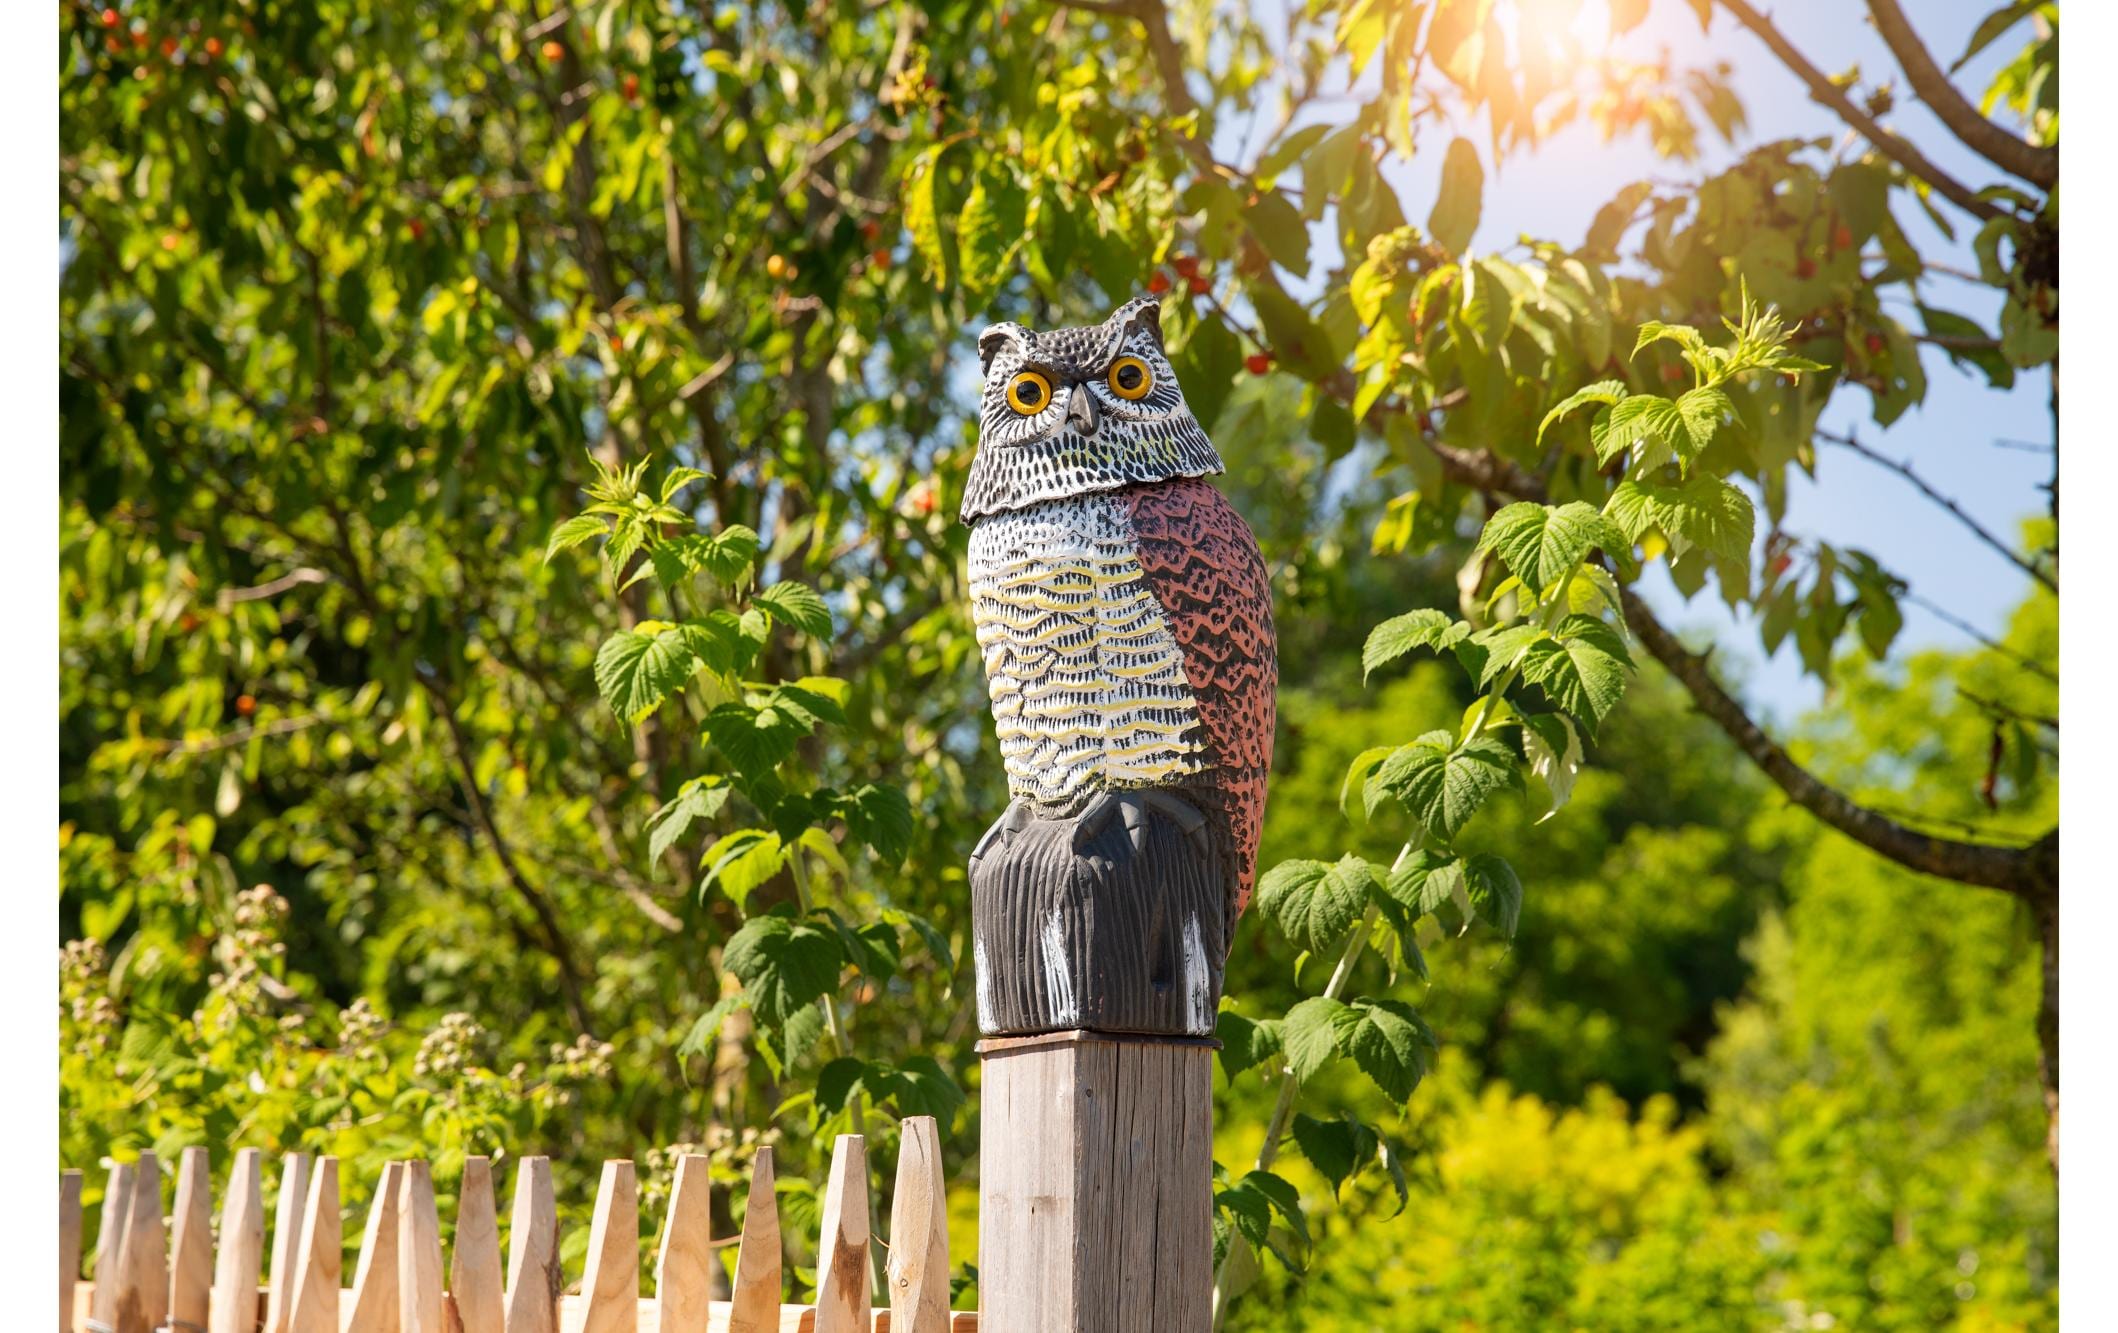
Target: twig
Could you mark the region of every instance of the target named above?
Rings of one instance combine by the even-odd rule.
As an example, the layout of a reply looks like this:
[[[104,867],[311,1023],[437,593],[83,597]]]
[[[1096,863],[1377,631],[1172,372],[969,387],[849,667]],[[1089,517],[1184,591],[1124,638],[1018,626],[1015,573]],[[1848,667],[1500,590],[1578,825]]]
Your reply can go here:
[[[2051,730],[2055,733],[2059,731],[2059,723],[2056,717],[2027,712],[1963,688],[1960,684],[1956,689],[1958,696],[1989,713],[2006,717],[2014,720],[2033,723]]]
[[[1942,494],[1906,462],[1889,458],[1850,435],[1838,435],[1818,428],[1816,438],[1847,449],[1875,464],[1898,474],[1930,500],[1955,518],[1978,539],[2034,579],[2056,593],[2058,589],[2057,579],[2038,565],[2023,557],[1968,513],[1954,500]]]
[[[1881,126],[1792,45],[1768,19],[1745,0],[1720,0],[1721,6],[1758,37],[1807,87],[1813,100],[1829,108],[1883,152],[1967,212],[1985,221],[2005,215],[2001,209],[1940,169],[1908,141]]]
[[[328,583],[329,577],[322,571],[305,566],[297,568],[278,578],[257,586],[235,589],[224,589],[217,595],[216,606],[224,612],[237,603],[274,598],[296,586]]]
[[[2058,673],[2043,664],[1998,641],[1974,625],[1952,613],[1916,592],[1906,591],[1902,599],[1921,608],[1945,623],[1965,634],[1987,649],[2011,659],[2024,668],[2057,685]]]
[[[2049,191],[2058,183],[2058,149],[2032,144],[1985,118],[1956,88],[1920,40],[1896,0],[1869,0],[1869,7],[1879,33],[1890,48],[1916,94],[1962,142],[2001,169]]]

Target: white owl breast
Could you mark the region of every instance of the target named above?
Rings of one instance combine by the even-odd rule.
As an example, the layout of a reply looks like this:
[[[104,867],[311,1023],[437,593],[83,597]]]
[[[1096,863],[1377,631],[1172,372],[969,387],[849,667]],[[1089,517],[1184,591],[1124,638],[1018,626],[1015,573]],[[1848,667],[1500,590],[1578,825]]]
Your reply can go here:
[[[1090,789],[1159,786],[1205,766],[1198,713],[1175,637],[1140,568],[1129,507],[1120,496],[1105,493],[1071,497],[986,517],[972,531],[969,556],[973,614],[1011,796],[1038,807],[1069,806]]]

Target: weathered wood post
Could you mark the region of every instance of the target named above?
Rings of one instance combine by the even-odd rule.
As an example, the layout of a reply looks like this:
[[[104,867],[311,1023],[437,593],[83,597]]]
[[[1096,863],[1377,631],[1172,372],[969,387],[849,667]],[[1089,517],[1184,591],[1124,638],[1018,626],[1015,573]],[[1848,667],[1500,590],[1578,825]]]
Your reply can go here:
[[[1202,1333],[1211,1326],[1211,1050],[1229,938],[1250,891],[1272,742],[1276,672],[1269,580],[1248,527],[1204,477],[1222,470],[1217,452],[1187,408],[1163,348],[1156,302],[1129,301],[1100,326],[1040,332],[1004,323],[982,333],[981,436],[964,497],[974,614],[1011,801],[970,858],[982,1067],[980,1326],[989,1333]]]

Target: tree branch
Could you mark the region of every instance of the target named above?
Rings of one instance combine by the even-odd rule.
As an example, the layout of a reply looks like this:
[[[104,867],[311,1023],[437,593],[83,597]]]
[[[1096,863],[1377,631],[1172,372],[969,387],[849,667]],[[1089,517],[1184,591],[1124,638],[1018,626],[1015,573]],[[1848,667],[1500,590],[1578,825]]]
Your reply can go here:
[[[1908,462],[1890,459],[1850,435],[1838,435],[1819,429],[1815,433],[1816,438],[1847,449],[1875,464],[1898,474],[1930,500],[1951,515],[1984,544],[2056,594],[2058,590],[2057,578],[2017,552],[1964,510],[1957,502],[1942,494],[1914,470]]]
[[[1735,741],[1739,749],[1796,803],[1825,823],[1886,858],[1912,870],[1968,884],[1997,889],[2035,902],[2057,893],[2057,829],[2027,847],[2003,847],[1944,838],[1915,831],[1856,802],[1812,775],[1760,729],[1712,676],[1704,655],[1689,652],[1630,588],[1620,588],[1625,619],[1648,651],[1684,686],[1698,708]]]
[[[1718,0],[1743,26],[1751,30],[1808,88],[1812,99],[1832,110],[1888,156],[1970,214],[1986,221],[2004,215],[2001,209],[1943,171],[1911,143],[1881,126],[1803,55],[1775,27],[1746,0]]]
[[[2059,678],[2053,669],[2003,644],[1977,627],[1917,592],[1908,591],[1903,595],[1906,602],[1917,606],[1974,640],[1990,651],[2009,658],[2024,668],[2056,685]]]
[[[1961,141],[2001,169],[2050,191],[2058,182],[2058,149],[2032,144],[1985,118],[1955,87],[1916,34],[1896,0],[1869,0],[1869,8],[1876,26],[1918,96]]]

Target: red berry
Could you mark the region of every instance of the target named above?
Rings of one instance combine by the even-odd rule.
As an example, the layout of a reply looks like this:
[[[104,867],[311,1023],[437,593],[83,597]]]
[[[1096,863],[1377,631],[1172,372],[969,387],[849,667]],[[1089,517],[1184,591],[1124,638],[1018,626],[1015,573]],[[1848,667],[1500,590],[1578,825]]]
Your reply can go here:
[[[1158,270],[1152,274],[1147,285],[1149,293],[1156,295],[1160,295],[1168,291],[1171,285],[1169,278],[1165,273]]]
[[[1203,295],[1210,291],[1212,285],[1205,277],[1194,274],[1188,280],[1188,288],[1193,295]]]
[[[1255,352],[1246,357],[1244,364],[1249,373],[1256,375],[1264,375],[1269,371],[1272,365],[1272,357],[1266,352]]]
[[[556,40],[546,40],[539,50],[546,61],[557,62],[565,55],[565,49],[563,44]]]
[[[1199,266],[1196,257],[1187,255],[1181,255],[1172,260],[1172,265],[1180,276],[1189,279],[1196,275]]]
[[[1881,353],[1886,345],[1884,338],[1878,334],[1871,332],[1864,337],[1864,345],[1869,355],[1876,355]]]
[[[1661,367],[1661,378],[1667,383],[1673,383],[1681,379],[1684,373],[1681,367],[1672,364]]]
[[[179,49],[179,42],[173,37],[165,37],[160,44],[161,53],[166,57],[173,57]]]
[[[629,101],[637,101],[639,82],[637,74],[627,74],[622,83],[623,96]]]
[[[1795,272],[1799,278],[1806,279],[1814,276],[1817,270],[1817,266],[1814,260],[1806,257],[1799,260],[1796,265]]]
[[[218,57],[224,49],[223,44],[217,37],[208,37],[203,44],[205,54],[209,57]]]
[[[871,242],[878,239],[881,233],[881,225],[873,219],[865,219],[859,225],[859,229],[863,238]]]
[[[423,239],[425,232],[425,225],[422,219],[415,218],[408,220],[407,229],[412,239],[417,240]]]
[[[246,693],[238,696],[235,707],[239,715],[246,717],[252,716],[256,712],[257,702],[253,695]]]
[[[101,11],[100,22],[107,29],[114,29],[118,27],[122,20],[118,11],[113,8],[106,8]]]
[[[1776,577],[1786,572],[1792,566],[1792,555],[1783,553],[1773,558],[1770,565],[1770,573]]]
[[[1844,249],[1850,247],[1853,243],[1853,234],[1849,226],[1841,222],[1834,232],[1833,240],[1835,248]]]
[[[891,267],[892,257],[889,251],[884,249],[877,249],[872,252],[869,257],[870,266],[879,271],[886,271]]]

